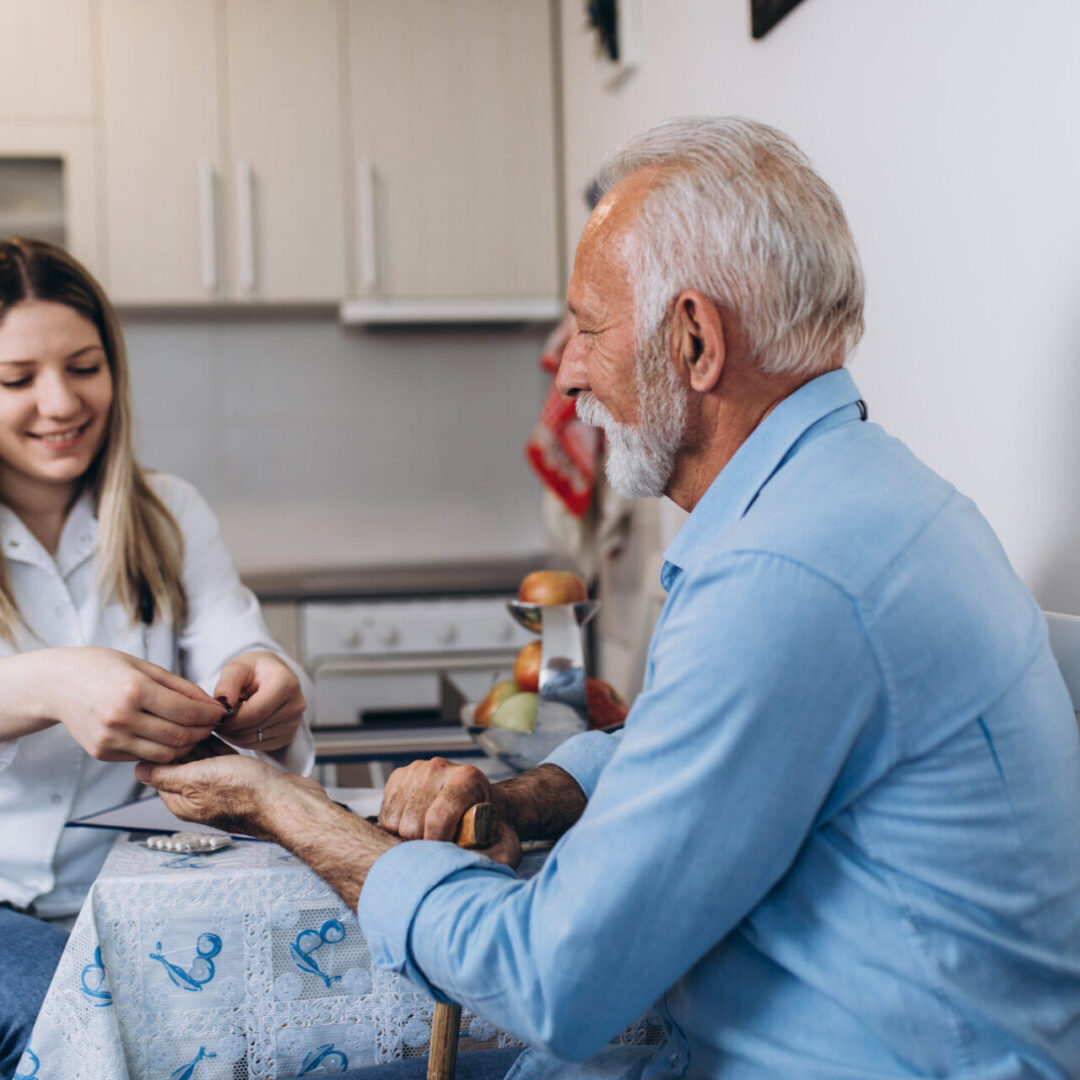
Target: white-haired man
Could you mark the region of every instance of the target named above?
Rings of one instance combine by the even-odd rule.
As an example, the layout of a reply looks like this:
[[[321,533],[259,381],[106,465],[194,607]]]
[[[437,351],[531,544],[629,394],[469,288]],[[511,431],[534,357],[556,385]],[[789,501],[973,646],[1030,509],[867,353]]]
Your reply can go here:
[[[515,1077],[979,1078],[1080,1077],[1080,743],[1070,701],[1047,644],[1045,621],[976,508],[873,423],[843,362],[862,332],[862,274],[838,200],[784,135],[750,121],[704,119],[667,122],[631,141],[607,163],[602,199],[581,237],[567,299],[577,328],[563,355],[557,383],[608,436],[610,481],[624,494],[667,495],[691,514],[667,552],[661,580],[669,594],[652,642],[646,684],[619,736],[590,732],[564,743],[542,767],[492,788],[477,770],[435,760],[392,775],[378,830],[350,819],[318,793],[225,761],[142,770],[180,813],[212,819],[229,811],[306,858],[357,909],[376,962],[458,1001],[529,1043],[508,1074]],[[515,837],[561,837],[537,877],[522,882],[505,866],[445,843],[466,806],[485,797],[498,803],[506,825],[496,854],[512,861]],[[613,1035],[655,1001],[667,1034],[658,1050],[607,1045]]]

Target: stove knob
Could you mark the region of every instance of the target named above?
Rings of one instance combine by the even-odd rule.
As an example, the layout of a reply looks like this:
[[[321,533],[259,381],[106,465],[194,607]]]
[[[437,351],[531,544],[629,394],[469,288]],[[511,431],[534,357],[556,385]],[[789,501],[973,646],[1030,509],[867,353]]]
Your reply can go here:
[[[353,627],[347,630],[342,636],[342,643],[345,648],[351,650],[358,649],[363,643],[363,636],[358,628]]]
[[[453,624],[445,624],[437,633],[437,639],[441,645],[448,645],[454,642],[458,636],[458,632],[457,627]]]
[[[381,630],[379,637],[381,644],[387,647],[395,646],[399,641],[400,637],[399,631],[396,627],[390,626]]]

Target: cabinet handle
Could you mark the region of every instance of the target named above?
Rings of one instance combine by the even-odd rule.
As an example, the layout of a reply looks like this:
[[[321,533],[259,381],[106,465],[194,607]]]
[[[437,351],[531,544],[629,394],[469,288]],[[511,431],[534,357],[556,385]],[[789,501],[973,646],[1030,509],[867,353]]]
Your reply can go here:
[[[198,164],[198,174],[202,279],[204,290],[210,295],[216,294],[218,290],[217,223],[216,190],[216,180],[214,164],[210,159],[201,159]]]
[[[360,286],[364,292],[373,292],[378,285],[376,234],[375,170],[373,161],[366,159],[358,161],[358,185],[360,240]]]
[[[236,177],[238,197],[238,244],[240,289],[247,295],[254,295],[256,288],[256,247],[254,205],[254,188],[255,178],[252,163],[246,160],[240,160],[236,167]]]

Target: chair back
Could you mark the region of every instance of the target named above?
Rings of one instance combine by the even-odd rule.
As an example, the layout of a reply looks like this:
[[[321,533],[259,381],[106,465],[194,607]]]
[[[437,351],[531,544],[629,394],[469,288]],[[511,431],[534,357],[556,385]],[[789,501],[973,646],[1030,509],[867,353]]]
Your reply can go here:
[[[1060,669],[1076,710],[1080,712],[1080,616],[1049,612],[1045,612],[1049,633],[1049,640],[1051,649]]]

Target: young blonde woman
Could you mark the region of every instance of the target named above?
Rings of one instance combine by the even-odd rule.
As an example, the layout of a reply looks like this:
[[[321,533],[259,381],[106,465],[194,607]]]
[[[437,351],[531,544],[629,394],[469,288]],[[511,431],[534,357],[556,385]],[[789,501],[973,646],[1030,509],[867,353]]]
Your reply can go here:
[[[309,772],[313,757],[301,683],[269,635],[254,597],[241,586],[210,509],[190,485],[172,476],[144,473],[133,457],[127,366],[121,333],[110,303],[92,276],[61,249],[35,240],[0,241],[0,829],[0,1079],[12,1075],[67,936],[56,924],[76,913],[108,850],[112,835],[91,829],[64,829],[64,822],[134,797],[137,787],[131,761],[179,761],[215,730],[237,746],[269,754],[292,772]]]

